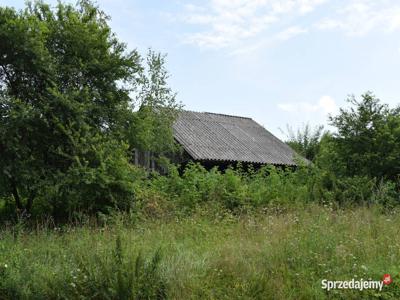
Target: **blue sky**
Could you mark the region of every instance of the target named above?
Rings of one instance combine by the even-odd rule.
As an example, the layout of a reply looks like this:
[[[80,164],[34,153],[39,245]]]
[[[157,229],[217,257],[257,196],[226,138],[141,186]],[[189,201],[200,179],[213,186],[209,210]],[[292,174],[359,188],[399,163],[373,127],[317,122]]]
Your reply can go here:
[[[400,103],[400,1],[393,0],[191,0],[98,0],[98,4],[111,18],[111,27],[130,49],[136,48],[144,54],[149,47],[167,54],[167,67],[171,75],[170,84],[178,94],[178,99],[190,110],[207,111],[251,117],[278,136],[284,137],[278,128],[285,129],[287,123],[296,129],[308,121],[311,125],[327,124],[327,115],[345,105],[345,100],[349,94],[359,95],[368,90],[372,91],[383,101],[394,107]],[[25,1],[13,0],[0,0],[0,4],[22,8]]]

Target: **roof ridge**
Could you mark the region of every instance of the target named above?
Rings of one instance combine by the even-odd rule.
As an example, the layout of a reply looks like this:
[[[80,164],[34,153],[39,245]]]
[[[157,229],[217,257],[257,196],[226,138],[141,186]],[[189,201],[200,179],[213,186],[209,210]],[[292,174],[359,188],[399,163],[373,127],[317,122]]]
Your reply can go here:
[[[254,120],[250,117],[246,117],[242,116],[233,115],[218,113],[202,111],[203,112],[198,111],[188,110],[183,110],[184,112],[188,112],[204,114],[209,114],[222,116],[226,117],[239,118],[243,119]]]

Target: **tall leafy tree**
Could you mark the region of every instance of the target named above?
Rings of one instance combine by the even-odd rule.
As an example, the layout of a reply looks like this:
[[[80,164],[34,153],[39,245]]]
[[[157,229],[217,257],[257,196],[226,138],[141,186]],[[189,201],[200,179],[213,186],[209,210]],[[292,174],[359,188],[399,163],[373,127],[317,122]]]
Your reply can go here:
[[[146,59],[146,66],[140,76],[140,84],[134,95],[134,101],[137,111],[133,116],[132,124],[129,128],[128,134],[131,148],[150,151],[158,155],[175,151],[177,146],[174,140],[172,130],[172,124],[176,117],[181,105],[176,100],[176,95],[168,85],[167,80],[169,76],[165,68],[165,56],[150,50]]]
[[[128,52],[125,44],[119,41],[108,25],[109,17],[89,1],[82,0],[76,6],[60,3],[54,8],[42,2],[29,3],[25,9],[20,11],[10,8],[0,8],[0,190],[12,196],[18,209],[30,211],[36,200],[54,212],[70,212],[77,209],[96,210],[111,206],[126,206],[133,198],[134,188],[132,182],[134,169],[129,163],[129,149],[133,147],[154,148],[157,140],[157,150],[169,149],[173,140],[164,129],[170,126],[174,116],[171,112],[177,107],[175,96],[166,85],[166,74],[162,56],[151,52],[146,64],[136,50]],[[146,119],[132,109],[133,105],[146,108],[151,103]],[[140,138],[140,132],[148,130],[149,125],[154,137],[149,141]],[[157,139],[157,131],[167,137]],[[169,111],[161,116],[159,111]],[[146,124],[146,120],[151,120],[151,124]]]
[[[315,159],[319,151],[321,139],[324,133],[323,130],[323,126],[317,126],[314,128],[311,127],[310,124],[306,124],[301,128],[296,131],[288,125],[287,128],[287,139],[286,143],[294,150],[300,155],[306,158],[311,161]]]
[[[361,95],[361,100],[357,100],[353,95],[348,100],[351,106],[347,109],[341,109],[338,115],[330,118],[331,124],[337,128],[337,132],[333,136],[330,141],[331,146],[334,151],[334,163],[341,168],[343,175],[355,176],[356,175],[395,180],[400,176],[400,108],[391,109],[387,105],[380,102],[381,101],[369,92]]]

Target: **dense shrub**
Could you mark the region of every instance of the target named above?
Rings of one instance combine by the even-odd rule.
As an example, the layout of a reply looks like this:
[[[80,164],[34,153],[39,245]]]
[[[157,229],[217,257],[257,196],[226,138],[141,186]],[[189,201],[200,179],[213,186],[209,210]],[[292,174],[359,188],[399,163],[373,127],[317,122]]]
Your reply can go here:
[[[223,172],[215,168],[208,171],[199,164],[191,163],[184,169],[181,177],[176,166],[170,166],[168,175],[162,176],[154,174],[150,181],[146,179],[140,187],[138,193],[141,203],[153,201],[152,207],[169,207],[165,203],[170,203],[176,210],[189,211],[200,205],[208,203],[218,203],[221,207],[232,211],[236,211],[271,206],[294,206],[303,205],[310,202],[321,203],[333,203],[340,206],[367,204],[381,204],[385,206],[392,206],[400,203],[396,183],[389,181],[378,181],[365,176],[337,177],[331,172],[322,170],[316,166],[303,166],[295,170],[286,170],[272,166],[265,166],[257,170],[250,169],[245,172],[239,167],[235,169],[229,168]]]
[[[80,218],[84,215],[96,213],[103,216],[115,210],[130,211],[132,215],[156,218],[170,218],[178,214],[189,214],[201,206],[231,211],[237,213],[245,211],[284,207],[288,209],[313,203],[326,204],[344,207],[349,206],[378,204],[388,209],[392,208],[400,203],[400,195],[397,182],[386,180],[377,180],[366,176],[338,177],[333,173],[322,169],[315,165],[298,167],[296,171],[272,166],[265,166],[257,170],[250,168],[245,171],[240,167],[220,171],[217,167],[207,170],[198,163],[190,163],[180,174],[176,165],[170,165],[167,175],[161,175],[155,172],[149,174],[142,169],[131,166],[130,168],[118,168],[118,165],[113,165],[109,168],[86,168],[85,172],[79,171],[84,177],[60,177],[60,182],[54,182],[35,202],[32,212],[34,217],[59,216],[58,221],[67,212],[69,219]],[[13,202],[4,198],[0,203],[0,208],[4,217],[14,210]],[[73,189],[68,189],[69,179],[73,185],[79,184],[83,193],[75,193]],[[108,172],[112,172],[113,178],[122,178],[117,183],[108,179]]]

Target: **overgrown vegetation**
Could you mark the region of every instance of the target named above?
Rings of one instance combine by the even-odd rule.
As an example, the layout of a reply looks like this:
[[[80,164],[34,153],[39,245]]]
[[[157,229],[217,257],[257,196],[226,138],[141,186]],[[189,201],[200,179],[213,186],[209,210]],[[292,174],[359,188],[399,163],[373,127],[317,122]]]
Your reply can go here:
[[[155,175],[151,180],[145,180],[138,190],[138,204],[147,210],[154,209],[154,213],[173,210],[189,213],[199,205],[207,204],[217,205],[234,213],[244,213],[250,211],[254,211],[273,206],[278,208],[303,207],[311,203],[327,204],[339,207],[350,207],[360,205],[380,205],[386,209],[391,209],[400,202],[396,184],[388,181],[379,181],[363,176],[339,178],[333,176],[329,173],[321,171],[316,167],[312,168],[304,166],[295,172],[289,170],[285,171],[274,167],[264,167],[256,171],[242,171],[240,167],[222,172],[215,168],[209,171],[198,164],[189,164],[181,176],[173,166],[168,175],[164,176]]]
[[[54,9],[41,2],[30,3],[24,11],[0,8],[0,52],[0,170],[0,214],[14,218],[31,215],[35,218],[51,217],[56,221],[64,221],[83,214],[106,214],[115,209],[129,211],[139,207],[141,200],[153,197],[159,201],[170,202],[179,210],[190,210],[198,204],[211,201],[233,211],[246,210],[272,204],[297,203],[335,203],[339,205],[378,203],[390,208],[399,202],[400,146],[400,107],[393,109],[382,103],[371,93],[365,93],[359,102],[353,96],[349,100],[350,107],[340,110],[339,114],[330,118],[331,125],[337,128],[336,133],[323,132],[321,126],[313,130],[307,125],[296,133],[290,129],[288,145],[313,162],[294,171],[267,166],[258,170],[242,171],[240,167],[221,172],[217,169],[207,171],[200,166],[189,165],[179,177],[176,166],[170,166],[166,177],[148,173],[132,165],[133,149],[152,151],[162,159],[163,155],[176,150],[172,134],[172,123],[180,108],[167,84],[167,73],[164,67],[164,57],[150,50],[145,63],[137,51],[129,52],[110,30],[107,16],[89,1],[80,1],[77,6],[59,3]]]
[[[80,210],[91,213],[111,208],[128,208],[135,196],[132,181],[136,175],[130,163],[133,148],[145,148],[161,154],[173,150],[174,146],[171,130],[173,120],[179,106],[175,99],[175,95],[166,84],[167,74],[164,67],[164,56],[150,51],[145,62],[136,50],[127,52],[126,44],[119,42],[108,25],[108,16],[88,1],[83,0],[76,6],[60,3],[53,9],[48,5],[38,1],[27,5],[26,9],[18,12],[10,8],[0,8],[0,169],[0,193],[13,202],[20,213],[29,214],[38,207],[62,218]]]
[[[285,133],[281,130],[285,134],[287,138],[287,144],[293,149],[300,155],[305,158],[313,162],[320,150],[320,143],[321,139],[324,134],[324,129],[323,125],[313,128],[308,124],[303,124],[302,128],[298,128],[296,132],[291,126],[287,125],[287,132]]]
[[[110,30],[107,16],[89,1],[82,0],[75,6],[60,3],[53,9],[42,2],[29,3],[24,11],[0,7],[0,299],[174,299],[233,298],[278,299],[361,298],[396,299],[400,297],[399,270],[400,138],[400,107],[390,108],[368,91],[359,100],[350,96],[349,106],[330,118],[331,125],[337,129],[332,133],[306,126],[296,133],[290,129],[288,144],[310,162],[296,168],[277,166],[256,167],[236,165],[222,171],[216,167],[208,170],[199,164],[191,163],[184,167],[168,163],[165,154],[177,151],[172,134],[172,124],[180,107],[168,85],[163,56],[150,50],[144,61],[137,51],[129,52]],[[321,289],[321,279],[381,278],[384,273],[391,273],[396,281],[382,291],[332,291],[328,293]],[[134,166],[131,161],[134,149],[154,152],[168,172],[163,175]]]
[[[164,299],[333,299],[398,299],[400,295],[399,275],[400,269],[400,236],[397,231],[400,226],[400,216],[396,210],[387,215],[374,208],[361,207],[343,210],[325,206],[310,205],[305,209],[291,209],[283,213],[272,210],[250,215],[234,215],[225,210],[211,208],[206,205],[199,209],[190,217],[179,217],[167,221],[157,218],[147,220],[120,214],[108,218],[105,224],[97,225],[89,220],[81,226],[41,227],[34,229],[22,229],[16,236],[12,228],[1,231],[0,250],[0,298],[13,299],[77,299]],[[395,281],[380,292],[376,290],[335,290],[327,292],[320,287],[323,278],[335,280],[365,279],[380,280],[385,273],[391,274]]]
[[[399,159],[394,159],[400,151],[400,115],[397,110],[390,110],[370,94],[365,94],[362,101],[353,105],[349,111],[344,110],[332,120],[337,123],[338,132],[334,134],[326,133],[319,139],[315,138],[317,134],[307,130],[297,142],[304,149],[311,146],[313,154],[313,161],[295,169],[267,166],[255,169],[251,167],[242,168],[240,164],[221,172],[217,167],[207,170],[199,164],[189,164],[181,171],[178,166],[169,164],[167,175],[161,175],[155,172],[149,173],[145,170],[131,165],[127,160],[122,158],[124,150],[113,147],[109,149],[103,147],[97,151],[92,152],[92,160],[98,156],[109,159],[107,163],[97,166],[94,171],[83,166],[78,169],[73,168],[64,174],[60,172],[58,176],[59,180],[51,185],[42,186],[30,213],[34,218],[51,217],[57,222],[69,212],[69,219],[78,217],[83,214],[106,214],[115,209],[134,212],[140,214],[153,209],[154,214],[171,211],[184,213],[189,213],[199,205],[209,203],[237,213],[261,209],[268,206],[303,206],[310,203],[330,204],[342,207],[378,204],[388,211],[400,203]],[[6,196],[3,201],[3,216],[15,211],[15,196],[11,198]],[[360,143],[359,147],[343,147],[352,141]],[[368,139],[379,140],[367,144]],[[313,143],[304,143],[310,139]],[[107,202],[108,197],[114,202]],[[392,121],[383,122],[387,118]],[[312,137],[306,138],[311,133]]]

